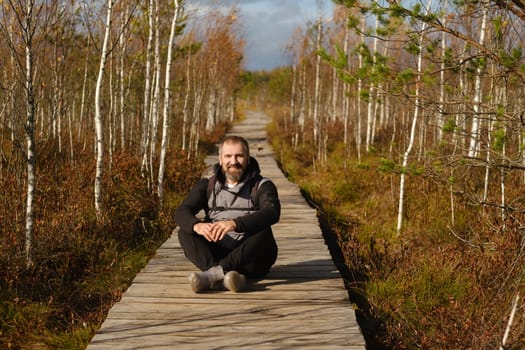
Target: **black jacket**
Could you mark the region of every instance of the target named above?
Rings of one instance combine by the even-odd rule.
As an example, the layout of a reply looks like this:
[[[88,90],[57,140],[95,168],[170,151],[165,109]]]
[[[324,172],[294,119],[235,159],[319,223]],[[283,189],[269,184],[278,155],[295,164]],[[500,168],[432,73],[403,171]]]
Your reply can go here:
[[[236,232],[255,233],[267,229],[271,230],[271,226],[279,221],[281,207],[276,186],[270,181],[266,181],[261,184],[254,197],[253,201],[258,210],[251,214],[238,217],[234,220],[236,223]],[[204,220],[198,219],[196,216],[201,210],[208,211],[208,195],[207,195],[209,179],[201,179],[192,189],[175,212],[175,221],[182,231],[186,233],[191,233],[195,224]],[[260,175],[260,168],[258,162],[251,156],[249,164],[242,179],[239,181],[251,186],[251,182],[255,182]],[[221,184],[225,184],[225,176],[219,164],[214,164],[214,172],[217,179]]]

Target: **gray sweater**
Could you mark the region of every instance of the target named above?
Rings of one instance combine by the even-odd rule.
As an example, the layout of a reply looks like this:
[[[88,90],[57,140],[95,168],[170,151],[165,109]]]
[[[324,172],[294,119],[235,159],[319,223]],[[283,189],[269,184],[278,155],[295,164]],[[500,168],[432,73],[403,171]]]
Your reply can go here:
[[[271,230],[271,225],[275,224],[280,219],[280,203],[276,186],[268,178],[261,181],[260,168],[256,160],[251,157],[249,165],[245,172],[245,175],[236,186],[229,188],[225,185],[225,177],[219,165],[214,165],[214,171],[217,181],[208,199],[208,185],[209,179],[201,179],[192,189],[188,195],[175,212],[175,220],[183,233],[192,233],[194,225],[200,221],[196,216],[199,211],[204,210],[206,214],[206,221],[234,220],[236,224],[236,230],[227,234],[219,244],[230,249],[246,236],[264,230]],[[259,179],[258,189],[252,192],[252,188]]]

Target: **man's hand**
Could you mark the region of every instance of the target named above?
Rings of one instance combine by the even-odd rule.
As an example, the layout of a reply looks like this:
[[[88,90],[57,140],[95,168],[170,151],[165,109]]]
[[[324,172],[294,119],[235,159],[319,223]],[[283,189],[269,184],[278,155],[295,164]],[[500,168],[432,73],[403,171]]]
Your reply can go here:
[[[223,239],[227,232],[235,230],[236,226],[235,221],[231,220],[226,221],[220,221],[212,223],[198,223],[193,226],[193,230],[200,235],[204,237],[211,242],[215,242],[219,241]]]

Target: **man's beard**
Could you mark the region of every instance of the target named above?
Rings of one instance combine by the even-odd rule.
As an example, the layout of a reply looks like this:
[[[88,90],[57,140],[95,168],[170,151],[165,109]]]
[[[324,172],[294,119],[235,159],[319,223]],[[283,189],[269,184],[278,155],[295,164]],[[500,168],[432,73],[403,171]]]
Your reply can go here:
[[[242,177],[244,173],[244,170],[243,170],[241,165],[239,164],[237,165],[232,165],[223,170],[227,179],[232,180],[238,182]]]

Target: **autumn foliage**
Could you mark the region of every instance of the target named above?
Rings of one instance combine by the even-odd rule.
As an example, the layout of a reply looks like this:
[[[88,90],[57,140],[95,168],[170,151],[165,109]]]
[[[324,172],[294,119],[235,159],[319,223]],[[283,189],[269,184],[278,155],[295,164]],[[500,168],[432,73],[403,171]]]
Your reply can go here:
[[[424,161],[414,164],[408,176],[407,199],[405,215],[406,227],[402,236],[397,236],[395,227],[397,208],[399,171],[377,151],[359,162],[345,157],[337,123],[327,125],[326,132],[334,135],[326,146],[329,151],[327,161],[322,164],[314,162],[317,149],[307,142],[294,148],[292,128],[285,128],[286,115],[276,110],[276,123],[271,132],[273,141],[283,169],[301,188],[313,205],[317,207],[327,235],[337,241],[343,258],[341,269],[351,296],[351,301],[356,304],[359,321],[370,349],[490,349],[498,347],[505,331],[516,292],[524,291],[523,268],[525,261],[523,250],[523,224],[525,217],[522,211],[508,212],[503,222],[500,208],[479,205],[471,197],[483,187],[483,169],[466,164],[431,162]],[[507,344],[509,349],[521,349],[525,343],[525,318],[518,312],[514,319]],[[521,198],[522,174],[516,173],[506,179],[508,197]],[[447,175],[453,168],[455,174],[454,187],[463,190],[451,193],[451,180]],[[496,172],[490,180],[497,185],[499,176]],[[434,159],[446,159],[445,153],[437,153]]]
[[[496,1],[387,2],[373,1],[334,1],[338,4],[329,22],[320,12],[316,21],[298,29],[287,48],[291,66],[271,72],[258,80],[270,99],[277,83],[288,92],[271,101],[275,121],[272,138],[283,168],[315,204],[337,238],[346,262],[348,285],[361,314],[361,324],[371,346],[401,349],[519,349],[525,345],[525,329],[523,316],[524,264],[524,212],[522,188],[524,183],[523,94],[524,69],[523,42],[524,6]]]
[[[171,212],[203,171],[201,154],[215,151],[216,140],[236,118],[235,95],[242,63],[243,43],[234,13],[207,13],[196,19],[185,13],[185,2],[165,3],[151,0],[143,2],[123,1],[83,2],[0,2],[0,75],[0,185],[3,189],[0,204],[0,348],[14,349],[37,348],[84,348],[113,303],[117,301],[134,276],[174,228]]]
[[[202,169],[201,163],[188,160],[185,152],[170,152],[167,179],[168,205],[160,211],[157,199],[147,187],[147,182],[140,174],[140,162],[134,157],[123,153],[114,156],[114,161],[106,179],[103,202],[106,214],[101,223],[96,217],[92,203],[94,160],[90,152],[79,152],[79,157],[73,162],[59,156],[51,144],[45,153],[41,154],[38,180],[39,188],[34,241],[35,245],[34,265],[27,270],[23,250],[24,233],[23,224],[23,208],[18,204],[22,185],[11,172],[4,171],[0,180],[4,192],[0,206],[1,245],[0,258],[0,284],[1,288],[0,317],[0,347],[17,349],[33,342],[64,347],[64,339],[79,337],[70,347],[78,348],[84,346],[113,303],[117,301],[134,276],[160,244],[170,235],[174,225],[171,213],[179,195],[200,177]]]

